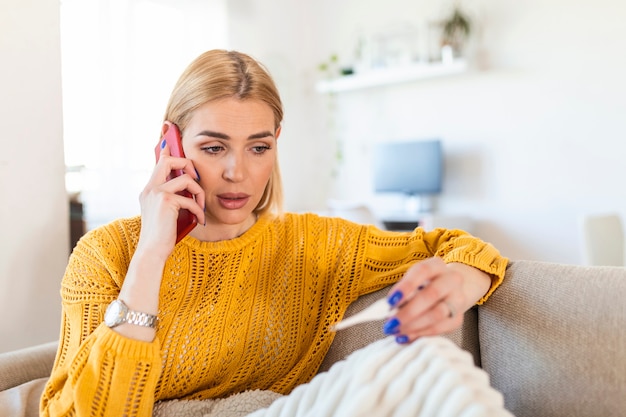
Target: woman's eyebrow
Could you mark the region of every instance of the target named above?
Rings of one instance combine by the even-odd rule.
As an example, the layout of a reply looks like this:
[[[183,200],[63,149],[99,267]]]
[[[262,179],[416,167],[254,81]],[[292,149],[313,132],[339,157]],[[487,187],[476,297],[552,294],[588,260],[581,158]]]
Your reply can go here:
[[[263,131],[249,136],[248,139],[260,139],[268,137],[274,137],[274,134],[269,131]]]
[[[205,130],[198,133],[197,136],[204,136],[227,140],[231,139],[230,136],[223,133],[207,130]],[[274,134],[269,131],[264,131],[262,132],[256,133],[249,136],[248,139],[259,139],[269,137],[274,137]]]
[[[203,136],[212,137],[220,139],[229,139],[231,138],[227,135],[223,133],[208,130],[204,130],[200,132],[195,136]]]

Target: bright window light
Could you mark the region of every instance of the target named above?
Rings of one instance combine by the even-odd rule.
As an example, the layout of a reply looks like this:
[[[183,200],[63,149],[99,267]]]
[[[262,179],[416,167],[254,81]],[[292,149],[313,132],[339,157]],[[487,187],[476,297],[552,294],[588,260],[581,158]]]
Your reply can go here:
[[[68,174],[66,180],[68,191],[78,193],[85,208],[85,218],[88,230],[119,217],[139,214],[138,196],[148,179],[155,161],[153,149],[157,142],[169,94],[179,75],[189,62],[203,51],[215,48],[228,48],[226,0],[63,0],[61,6],[62,70],[65,156]]]

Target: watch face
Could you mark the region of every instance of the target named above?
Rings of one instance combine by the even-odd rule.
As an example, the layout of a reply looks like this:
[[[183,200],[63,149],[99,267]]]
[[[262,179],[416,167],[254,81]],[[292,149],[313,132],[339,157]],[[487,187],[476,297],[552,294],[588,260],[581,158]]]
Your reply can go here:
[[[104,320],[106,325],[110,327],[113,327],[122,323],[126,313],[125,305],[119,300],[114,300],[108,307],[106,311]]]

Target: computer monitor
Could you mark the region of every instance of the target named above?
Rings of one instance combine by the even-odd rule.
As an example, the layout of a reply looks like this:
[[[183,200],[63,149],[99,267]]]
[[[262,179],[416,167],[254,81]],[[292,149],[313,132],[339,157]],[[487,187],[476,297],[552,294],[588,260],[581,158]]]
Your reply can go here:
[[[381,193],[385,192],[402,193],[408,197],[420,199],[420,211],[430,211],[430,204],[426,203],[431,196],[441,193],[443,178],[443,155],[441,139],[415,140],[399,142],[383,142],[375,145],[372,156],[373,162],[374,191]]]

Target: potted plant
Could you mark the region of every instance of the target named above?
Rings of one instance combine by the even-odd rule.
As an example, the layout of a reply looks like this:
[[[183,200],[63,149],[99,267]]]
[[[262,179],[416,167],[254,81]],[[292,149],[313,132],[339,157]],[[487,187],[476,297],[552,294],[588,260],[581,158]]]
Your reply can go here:
[[[442,60],[446,61],[462,55],[463,50],[465,43],[469,36],[472,28],[471,21],[467,15],[461,11],[458,6],[453,9],[452,14],[446,19],[441,22],[442,30],[441,47],[442,45]]]

